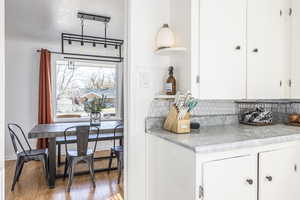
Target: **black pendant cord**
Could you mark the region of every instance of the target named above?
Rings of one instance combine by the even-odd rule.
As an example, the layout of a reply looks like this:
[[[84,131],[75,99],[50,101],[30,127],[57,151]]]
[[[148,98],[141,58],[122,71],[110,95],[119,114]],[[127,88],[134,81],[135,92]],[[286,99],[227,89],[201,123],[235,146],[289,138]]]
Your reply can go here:
[[[85,19],[81,18],[81,35],[82,37],[81,46],[85,45],[84,44],[83,39],[84,41],[84,20]]]
[[[107,43],[106,45],[107,37],[107,22],[105,22],[105,42],[104,47],[107,48]]]

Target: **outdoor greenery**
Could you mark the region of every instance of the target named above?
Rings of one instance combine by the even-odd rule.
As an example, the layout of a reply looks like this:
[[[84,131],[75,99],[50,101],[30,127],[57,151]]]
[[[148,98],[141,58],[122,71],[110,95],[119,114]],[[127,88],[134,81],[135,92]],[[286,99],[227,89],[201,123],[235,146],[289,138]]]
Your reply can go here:
[[[106,96],[104,95],[102,95],[101,98],[94,98],[90,100],[85,101],[84,104],[84,108],[85,112],[89,113],[93,113],[100,112],[105,108],[106,108],[106,102],[105,104],[106,98]]]

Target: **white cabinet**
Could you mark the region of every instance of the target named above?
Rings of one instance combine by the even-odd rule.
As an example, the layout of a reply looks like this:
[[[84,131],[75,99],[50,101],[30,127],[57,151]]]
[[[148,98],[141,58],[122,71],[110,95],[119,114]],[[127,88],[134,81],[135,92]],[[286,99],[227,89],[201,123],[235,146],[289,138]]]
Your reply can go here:
[[[246,97],[246,25],[246,0],[221,0],[200,0],[200,74],[200,97],[203,99],[241,99]]]
[[[291,86],[290,95],[291,98],[300,98],[300,58],[299,54],[300,50],[300,1],[298,0],[292,0],[292,5],[293,11],[291,16],[292,18],[292,40],[291,44],[292,48],[291,60],[292,60],[290,75]]]
[[[199,19],[200,26],[199,30],[199,65],[193,67],[199,68],[199,97],[202,99],[253,99],[257,98],[261,99],[284,98],[288,97],[287,89],[288,85],[289,67],[291,62],[290,37],[291,33],[290,0],[242,0],[238,1],[234,0],[200,0]],[[300,78],[298,78],[299,84],[300,86]]]
[[[204,200],[228,199],[233,200],[256,200],[258,195],[258,200],[296,200],[300,198],[300,193],[298,187],[300,184],[300,178],[298,166],[300,166],[299,149],[297,146],[292,148],[285,148],[266,152],[262,152],[257,155],[249,156],[244,156],[233,158],[229,158],[221,160],[204,163],[202,169],[203,173],[202,177],[203,193]]]
[[[290,54],[289,35],[290,31],[289,26],[289,0],[248,0],[247,41],[248,46],[247,61],[247,98],[251,99],[264,98],[262,99],[285,98],[284,88],[286,85],[286,70],[289,66]]]
[[[210,162],[203,164],[203,184],[204,200],[243,200],[256,200],[257,194],[257,183],[256,179],[257,175],[257,169],[256,171],[257,161],[256,156],[245,156],[241,157],[233,158]]]
[[[280,150],[261,153],[259,155],[259,200],[270,200],[268,199],[276,200],[294,200],[299,199],[299,190],[298,186],[300,185],[299,172],[298,168],[300,159],[299,158],[299,153],[296,148],[289,148]]]
[[[300,200],[300,141],[254,147],[247,149],[241,149],[223,152],[201,153],[196,153],[189,149],[166,140],[152,135],[147,135],[147,200],[164,200],[168,199],[177,200],[276,200]]]

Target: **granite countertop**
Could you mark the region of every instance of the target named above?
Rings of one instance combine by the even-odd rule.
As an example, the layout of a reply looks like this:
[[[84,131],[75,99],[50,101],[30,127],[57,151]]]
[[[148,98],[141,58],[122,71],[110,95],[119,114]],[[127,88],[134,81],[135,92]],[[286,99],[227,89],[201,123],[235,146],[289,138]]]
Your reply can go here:
[[[153,129],[148,131],[147,134],[155,135],[166,140],[192,150],[198,153],[208,153],[225,151],[243,148],[259,146],[287,142],[291,141],[300,140],[300,127],[284,125],[285,124],[280,124],[268,126],[260,126],[262,127],[245,125],[236,124],[236,125],[213,126],[207,127],[202,127],[198,130],[193,130],[191,134],[176,134],[160,129]]]

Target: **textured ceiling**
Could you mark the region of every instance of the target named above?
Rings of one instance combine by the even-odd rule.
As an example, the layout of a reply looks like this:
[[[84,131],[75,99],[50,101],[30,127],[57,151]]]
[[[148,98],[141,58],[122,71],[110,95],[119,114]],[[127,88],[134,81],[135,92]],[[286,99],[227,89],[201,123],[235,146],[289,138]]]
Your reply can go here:
[[[124,0],[6,0],[6,37],[10,38],[34,40],[52,42],[56,42],[60,40],[60,36],[61,32],[76,33],[80,34],[80,21],[77,17],[77,13],[78,11],[102,15],[111,16],[111,21],[108,26],[108,36],[116,38],[124,39]],[[104,27],[103,23],[90,21],[85,21],[85,34],[90,35],[103,36],[104,31]]]

